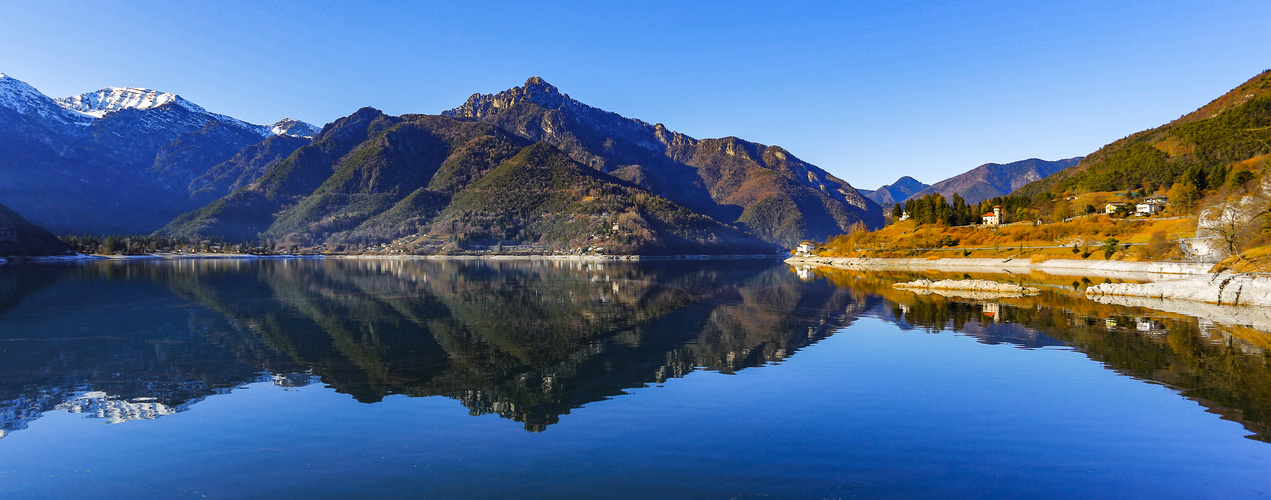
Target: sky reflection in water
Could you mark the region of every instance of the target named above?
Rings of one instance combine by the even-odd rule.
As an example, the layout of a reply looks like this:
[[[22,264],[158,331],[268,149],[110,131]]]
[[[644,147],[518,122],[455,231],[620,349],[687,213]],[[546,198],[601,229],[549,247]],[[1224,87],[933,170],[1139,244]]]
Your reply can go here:
[[[1178,315],[1088,302],[1079,295],[1082,284],[1055,277],[1039,298],[975,300],[916,295],[889,287],[909,275],[825,273],[803,280],[786,266],[768,262],[582,263],[538,261],[267,260],[0,267],[0,495],[141,494],[155,496],[572,496],[773,497],[910,496],[1246,496],[1270,493],[1271,383],[1262,333]]]

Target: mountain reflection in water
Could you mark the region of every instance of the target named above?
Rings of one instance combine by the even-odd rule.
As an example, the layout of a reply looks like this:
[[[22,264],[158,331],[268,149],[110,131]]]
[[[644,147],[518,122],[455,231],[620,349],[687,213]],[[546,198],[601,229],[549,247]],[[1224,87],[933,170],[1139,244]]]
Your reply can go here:
[[[621,264],[598,262],[442,260],[223,260],[8,267],[0,270],[0,418],[2,431],[19,430],[41,413],[105,393],[115,402],[87,412],[117,421],[152,417],[180,410],[202,398],[277,374],[306,373],[362,402],[375,402],[390,394],[451,397],[462,402],[475,415],[492,413],[524,423],[527,430],[541,431],[573,408],[701,368],[729,372],[778,360],[825,337],[857,316],[862,305],[849,291],[829,284],[806,285],[770,262],[734,261],[726,265],[693,263]]]
[[[728,373],[781,361],[863,316],[882,318],[905,329],[952,330],[987,344],[1074,348],[1124,374],[1168,385],[1225,417],[1242,423],[1261,440],[1271,440],[1271,383],[1263,333],[1177,315],[1091,302],[1079,295],[1080,284],[1049,287],[1038,297],[975,301],[892,290],[890,284],[909,277],[902,274],[800,274],[768,261],[618,263],[528,260],[331,260],[203,260],[156,262],[93,262],[81,265],[13,266],[0,268],[0,434],[21,429],[47,411],[73,411],[117,422],[163,416],[247,383],[267,381],[289,388],[320,382],[369,404],[392,394],[452,397],[475,414],[497,414],[540,432],[577,407],[702,369]]]

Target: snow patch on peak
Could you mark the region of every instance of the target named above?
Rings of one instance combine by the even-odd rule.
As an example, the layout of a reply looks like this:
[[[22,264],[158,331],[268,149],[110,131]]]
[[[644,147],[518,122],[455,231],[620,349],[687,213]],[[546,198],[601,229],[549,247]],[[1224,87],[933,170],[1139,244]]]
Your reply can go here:
[[[0,107],[12,109],[21,115],[38,115],[44,118],[66,123],[85,123],[84,117],[64,111],[51,99],[28,84],[4,73],[0,73]]]
[[[149,89],[129,87],[108,87],[101,90],[54,100],[63,108],[97,118],[101,118],[107,114],[125,109],[147,110],[175,102],[192,111],[206,113],[202,108],[187,101],[175,94],[161,92]]]
[[[321,130],[313,125],[302,121],[289,118],[285,118],[272,125],[271,132],[276,135],[285,135],[304,138],[311,138],[317,135]]]

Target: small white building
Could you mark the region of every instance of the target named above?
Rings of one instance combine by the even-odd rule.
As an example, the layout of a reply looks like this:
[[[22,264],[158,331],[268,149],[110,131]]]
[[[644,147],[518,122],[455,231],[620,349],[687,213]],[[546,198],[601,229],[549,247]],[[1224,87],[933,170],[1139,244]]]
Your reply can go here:
[[[1136,205],[1135,213],[1138,215],[1150,215],[1158,213],[1164,210],[1166,204],[1149,201],[1144,202]]]
[[[994,206],[993,212],[982,215],[982,224],[988,226],[993,226],[1000,225],[1002,220],[1001,217],[1001,206]]]
[[[805,241],[796,246],[795,253],[798,256],[808,256],[815,250],[816,246],[815,242]]]

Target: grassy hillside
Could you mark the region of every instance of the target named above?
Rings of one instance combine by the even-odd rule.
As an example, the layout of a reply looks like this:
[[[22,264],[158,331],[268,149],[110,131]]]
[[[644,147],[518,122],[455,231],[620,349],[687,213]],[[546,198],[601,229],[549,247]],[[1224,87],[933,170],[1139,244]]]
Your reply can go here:
[[[1201,191],[1227,183],[1231,164],[1259,155],[1271,153],[1271,70],[1267,70],[1199,109],[1163,126],[1137,133],[1112,143],[1085,158],[1077,165],[1045,179],[1024,186],[1016,194],[1033,197],[1046,193],[1133,190],[1146,188],[1149,192],[1168,188],[1176,183],[1190,183]]]

